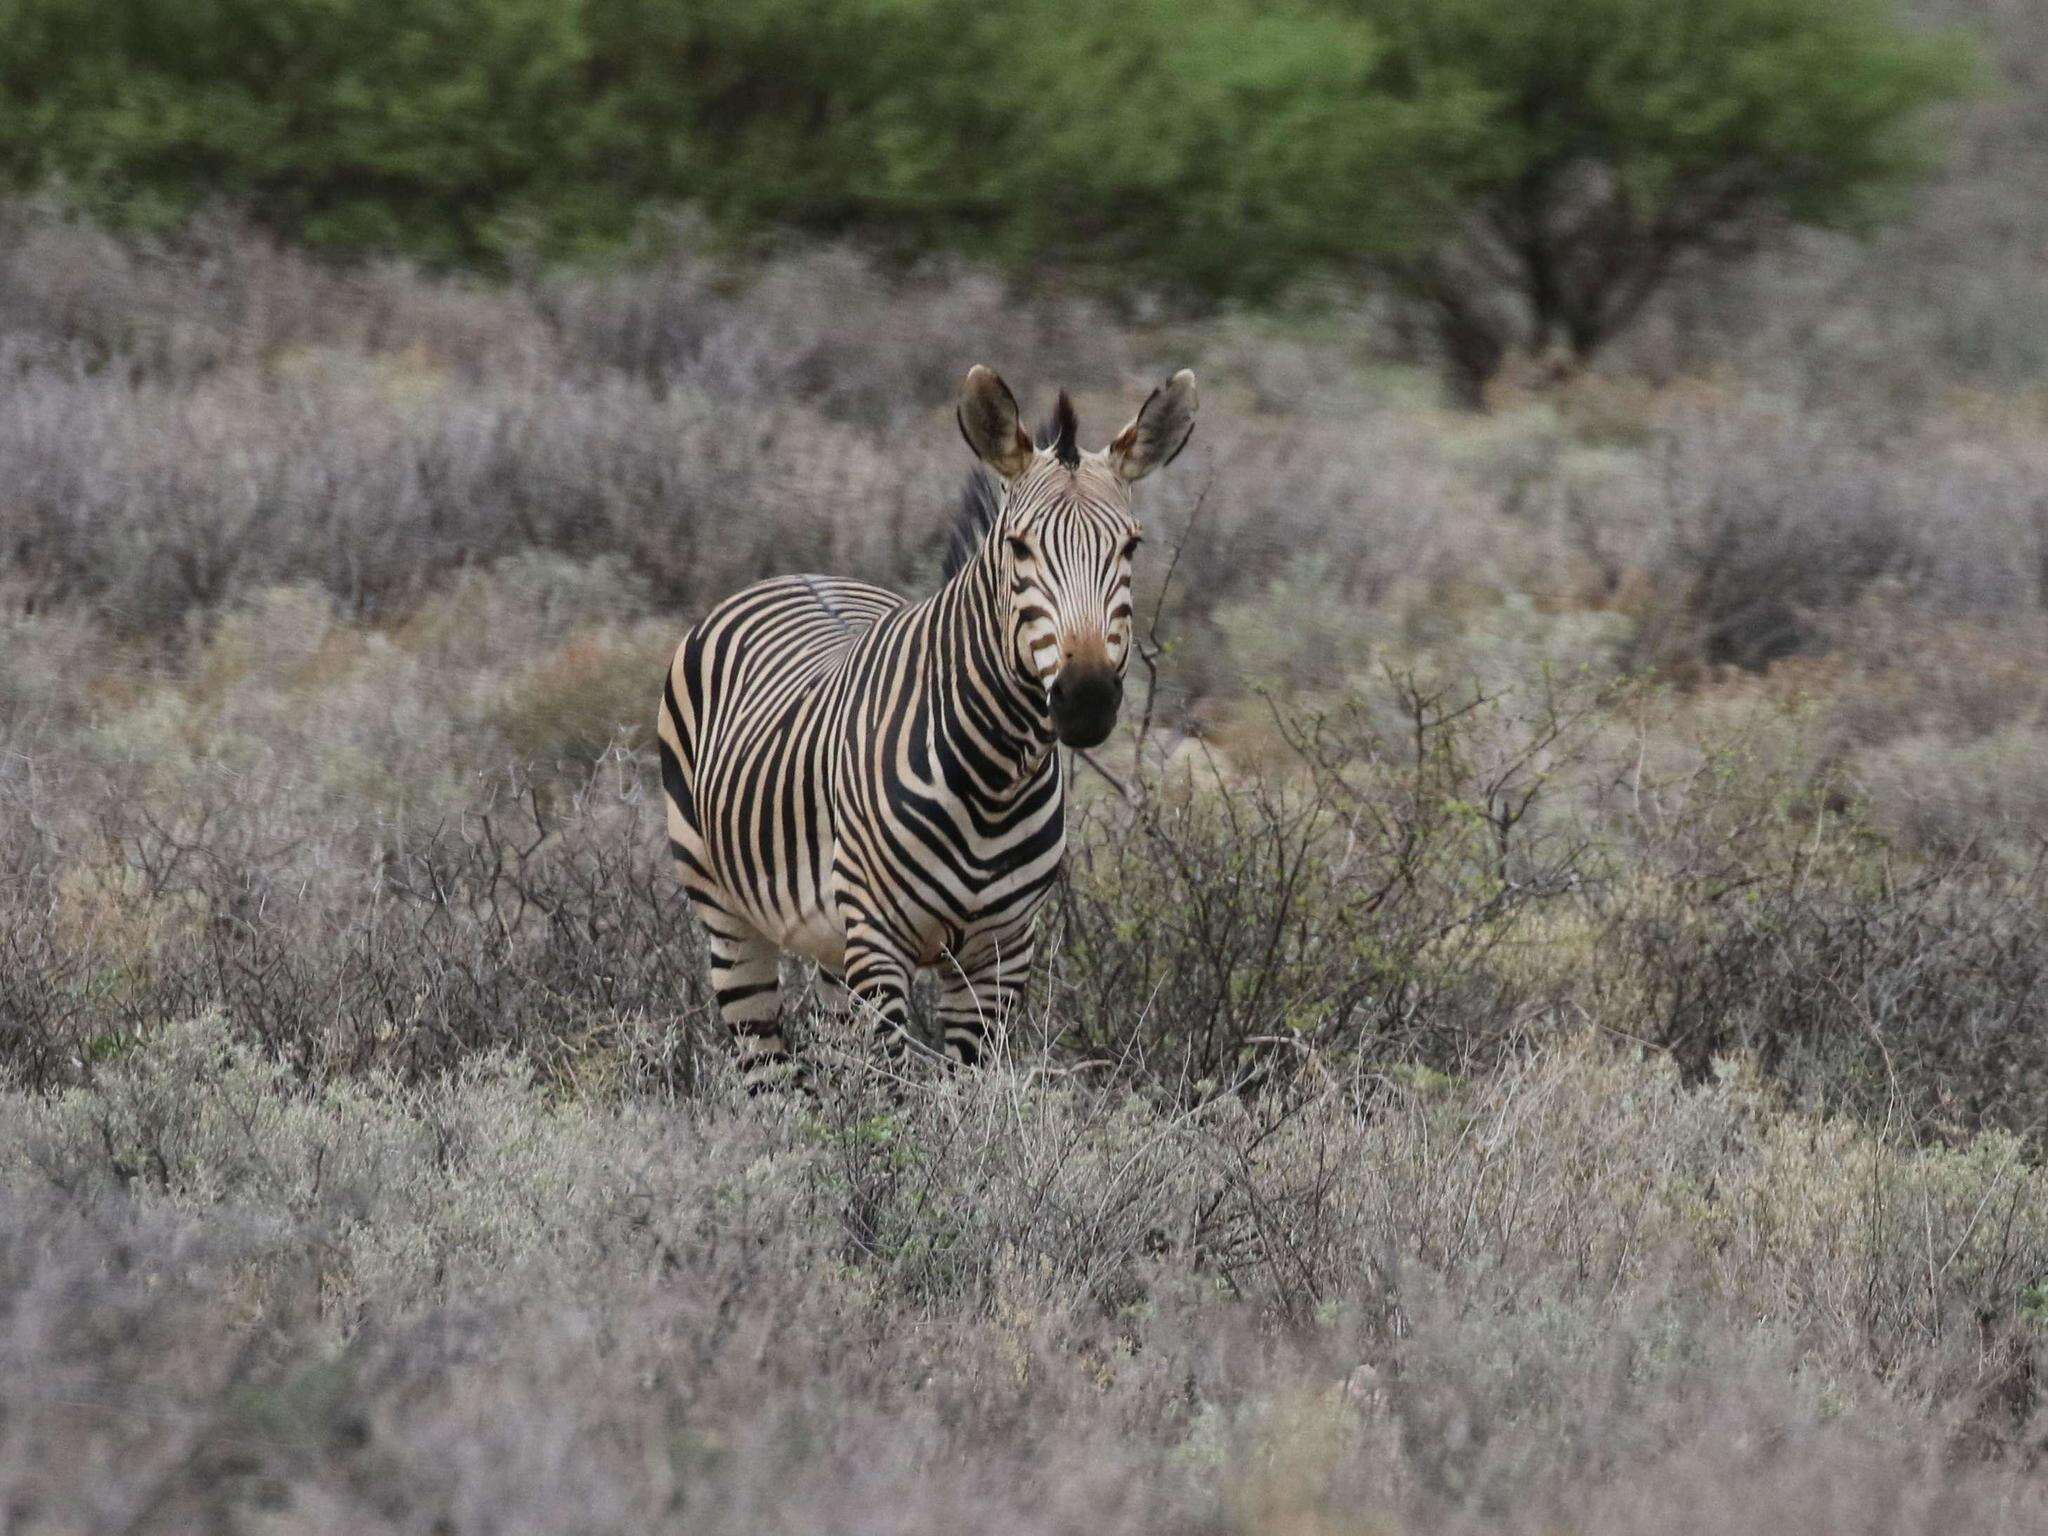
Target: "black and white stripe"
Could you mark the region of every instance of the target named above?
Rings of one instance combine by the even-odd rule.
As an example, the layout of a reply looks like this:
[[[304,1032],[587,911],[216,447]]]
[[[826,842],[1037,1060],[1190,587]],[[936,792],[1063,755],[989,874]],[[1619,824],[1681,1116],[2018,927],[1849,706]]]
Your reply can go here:
[[[780,950],[804,954],[844,985],[892,1054],[906,1045],[910,983],[919,967],[939,972],[939,1020],[949,1056],[969,1064],[980,1057],[989,1028],[1017,1004],[1032,960],[1034,921],[1064,854],[1064,768],[1055,744],[1095,745],[1113,725],[1131,639],[1130,572],[1139,531],[1130,511],[1130,484],[1176,455],[1193,427],[1194,377],[1177,374],[1105,450],[1079,451],[1072,405],[1064,395],[1040,447],[1019,428],[1014,398],[989,369],[970,372],[958,414],[962,432],[980,459],[942,588],[919,603],[859,582],[809,575],[764,581],[721,603],[683,638],[665,681],[658,726],[670,845],[685,890],[708,935],[716,999],[756,1087],[792,1070],[781,1028]]]

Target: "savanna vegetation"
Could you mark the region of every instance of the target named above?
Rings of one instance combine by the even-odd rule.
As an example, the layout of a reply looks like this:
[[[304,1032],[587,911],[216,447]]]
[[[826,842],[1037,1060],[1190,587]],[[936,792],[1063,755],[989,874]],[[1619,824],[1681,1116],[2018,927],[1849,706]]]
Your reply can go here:
[[[101,165],[11,162],[40,192],[0,207],[0,1519],[20,1531],[898,1531],[2032,1532],[2048,1513],[2039,1368],[2048,1333],[2048,282],[2046,23],[2029,9],[1928,0],[1870,71],[1931,90],[1967,33],[1988,62],[1911,195],[1855,239],[1787,202],[1673,264],[1564,381],[1530,360],[1573,325],[1500,271],[1483,296],[1509,330],[1480,415],[1448,406],[1386,253],[1315,313],[1146,300],[1173,288],[1014,280],[999,228],[968,262],[904,212],[851,240],[735,244],[715,197],[610,264],[540,259],[546,199],[475,203],[441,160],[373,185],[336,134],[331,185],[287,154],[265,187],[192,154],[202,127],[246,146],[225,42],[212,105],[180,111],[175,71],[102,93]],[[748,1104],[722,1049],[693,934],[664,864],[649,734],[659,668],[692,613],[753,576],[805,567],[928,589],[964,467],[950,400],[969,362],[995,362],[1034,408],[1072,387],[1090,438],[1122,421],[1134,386],[1186,363],[1203,376],[1203,423],[1176,474],[1144,486],[1140,654],[1123,731],[1076,769],[1075,849],[1034,1004],[987,1071],[888,1078],[806,1001],[818,1102]],[[330,114],[511,102],[478,187],[539,187],[589,124],[547,116],[550,43],[668,9],[450,6],[407,10],[533,64],[521,86],[407,88],[405,28],[360,38],[361,81],[317,70],[289,130]],[[179,26],[239,23],[310,59],[343,6],[181,9]],[[1563,8],[1532,4],[1462,54],[1538,52]],[[1207,47],[1203,31],[1137,7],[1132,58]],[[1403,7],[1304,10],[1396,49]],[[637,210],[671,185],[563,190]],[[1615,0],[1606,30],[1679,63]],[[118,30],[153,9],[102,5],[65,23]],[[1736,29],[1817,9],[1725,6]]]

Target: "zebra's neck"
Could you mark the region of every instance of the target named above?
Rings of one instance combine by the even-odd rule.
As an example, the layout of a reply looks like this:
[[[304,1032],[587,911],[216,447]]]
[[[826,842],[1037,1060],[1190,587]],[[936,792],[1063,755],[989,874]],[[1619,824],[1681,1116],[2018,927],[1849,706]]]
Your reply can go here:
[[[1009,603],[1000,565],[1000,518],[975,555],[935,597],[934,669],[939,727],[961,758],[979,798],[1003,801],[1038,779],[1051,754],[1056,737],[1043,689],[1019,674],[1008,624]]]

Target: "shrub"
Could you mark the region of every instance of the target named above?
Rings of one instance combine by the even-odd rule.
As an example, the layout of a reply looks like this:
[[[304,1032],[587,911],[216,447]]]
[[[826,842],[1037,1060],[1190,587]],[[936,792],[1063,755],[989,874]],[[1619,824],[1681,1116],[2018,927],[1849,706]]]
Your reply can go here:
[[[269,366],[314,348],[405,355],[418,367],[453,370],[466,379],[521,377],[559,365],[551,332],[526,295],[509,287],[447,277],[430,281],[401,260],[368,261],[345,268],[317,259],[302,248],[283,245],[244,218],[209,209],[165,236],[115,235],[45,199],[0,202],[0,329],[10,360],[43,367],[75,366],[131,379],[189,382],[225,368]]]
[[[1584,722],[1588,702],[1561,690],[1527,703],[1390,676],[1379,692],[1335,716],[1278,721],[1293,763],[1250,780],[1139,767],[1121,801],[1102,798],[1076,830],[1081,846],[1063,896],[1052,1009],[1064,1042],[1094,1062],[1128,1068],[1199,1095],[1291,1075],[1312,1060],[1346,1072],[1393,1060],[1463,1071],[1496,1059],[1515,1043],[1514,1022],[1526,1001],[1491,964],[1542,903],[1571,898],[1588,847],[1571,829],[1548,823],[1545,787]]]
[[[743,264],[713,258],[701,225],[675,225],[658,259],[620,270],[547,273],[532,288],[533,303],[555,328],[572,367],[623,374],[661,390],[686,387],[720,399],[802,404],[871,432],[897,432],[951,406],[967,365],[961,359],[998,359],[1010,379],[1047,393],[1055,386],[1116,389],[1121,409],[1124,380],[1135,372],[1130,337],[1084,297],[1049,293],[1022,298],[990,271],[938,260],[907,269],[883,268],[846,246],[790,250],[762,262]]]
[[[1025,1073],[1032,1059],[908,1091],[886,1112],[872,1080],[820,1115],[736,1113],[724,1093],[680,1111],[547,1095],[500,1057],[409,1092],[377,1080],[301,1089],[212,1018],[170,1027],[88,1089],[0,1100],[0,1293],[9,1304],[10,1417],[0,1476],[17,1508],[166,1525],[308,1521],[341,1507],[358,1530],[541,1519],[606,1531],[988,1522],[1027,1532],[1217,1529],[1373,1512],[1391,1529],[1421,1531],[1479,1517],[1506,1531],[1633,1531],[1680,1486],[1748,1488],[1745,1511],[1911,1532],[2001,1530],[2042,1503],[2026,1464],[2034,1339],[2024,1297],[2048,1258],[2041,1177],[1995,1137],[1956,1152],[1906,1153],[1840,1124],[1784,1115],[1740,1069],[1690,1092],[1666,1069],[1586,1046],[1545,1052],[1484,1083],[1386,1091],[1367,1114],[1327,1092],[1278,1119],[1229,1100],[1177,1112]],[[1734,1531],[1721,1501],[1696,1499],[1676,1517],[1682,1532]]]
[[[1055,253],[1139,263],[1144,273],[1211,289],[1283,282],[1323,247],[1331,187],[1345,189],[1345,241],[1386,241],[1412,203],[1393,187],[1460,118],[1462,103],[1374,97],[1372,34],[1329,11],[1264,17],[1232,1],[1126,9],[1116,26],[1048,4],[995,14],[945,0],[793,7],[760,0],[692,6],[624,0],[569,11],[528,0],[447,0],[425,11],[380,0],[188,9],[145,0],[85,7],[68,0],[18,0],[0,92],[0,174],[19,188],[56,178],[101,212],[162,229],[207,196],[226,197],[293,240],[350,250],[498,262],[523,244],[557,253],[619,247],[649,202],[696,201],[739,226],[880,227],[917,249],[970,244],[1024,267]],[[1238,217],[1249,198],[1267,217]]]
[[[445,0],[428,8],[363,0],[339,6],[292,0],[280,5],[229,3],[200,9],[140,0],[101,5],[62,0],[20,0],[10,8],[8,60],[0,79],[0,171],[17,186],[60,176],[88,202],[144,225],[167,226],[209,195],[232,197],[273,228],[318,244],[468,258],[502,249],[507,225],[529,208],[559,220],[573,200],[584,215],[618,211],[601,199],[576,198],[579,157],[599,105],[574,84],[589,58],[585,30],[574,13],[531,0]]]
[[[121,935],[104,924],[69,932],[45,915],[66,877],[27,851],[9,905],[4,1058],[20,1082],[41,1086],[91,1076],[96,1064],[177,1019],[219,1008],[266,1051],[315,1078],[380,1068],[408,1077],[441,1074],[488,1046],[516,1046],[555,1077],[603,1092],[630,1086],[688,1092],[702,1043],[719,1038],[702,981],[701,952],[657,840],[645,836],[643,783],[637,771],[623,782],[601,774],[579,791],[503,778],[449,824],[387,827],[381,846],[350,851],[369,863],[336,870],[337,839],[308,825],[282,836],[220,799],[158,808],[141,798],[103,820],[131,883],[127,922],[151,924],[152,943],[107,951]],[[111,985],[107,966],[133,963],[148,960],[148,985]]]
[[[2041,613],[2037,568],[2041,544],[2030,502],[2013,475],[2032,452],[1975,454],[1928,425],[1872,436],[1856,417],[1794,411],[1756,398],[1680,405],[1657,422],[1656,466],[1623,460],[1595,479],[1560,473],[1537,488],[1598,580],[1590,596],[1631,620],[1632,632],[1618,651],[1623,665],[1694,686],[1738,670],[1772,674],[1774,694],[1825,702],[1841,748],[1866,745],[1927,724],[1969,739],[2033,711],[2039,703],[2023,662]]]
[[[1906,735],[1856,756],[1848,769],[1860,794],[1870,803],[1873,819],[1908,849],[1951,858],[1978,850],[2011,850],[2024,860],[2048,833],[2048,734],[2038,726],[2013,724],[1965,746],[1933,733]]]
[[[662,677],[679,637],[668,624],[647,624],[627,634],[604,628],[577,632],[558,650],[518,670],[483,712],[519,762],[587,765],[615,747],[640,748],[650,743],[652,711],[647,707],[648,679]]]
[[[1634,964],[1642,967],[1651,994],[1648,1034],[1697,1074],[1720,1054],[1744,1049],[1813,1102],[1860,1113],[1875,1122],[1902,1122],[1921,1134],[1952,1137],[1992,1126],[2037,1139],[2047,1129],[2048,1059],[2042,1052],[2042,1022],[2048,1015],[2048,930],[2039,868],[2012,874],[1953,863],[1894,877],[1877,868],[1815,877],[1811,864],[1794,856],[1756,870],[1723,900],[1680,914],[1652,906],[1621,925]]]

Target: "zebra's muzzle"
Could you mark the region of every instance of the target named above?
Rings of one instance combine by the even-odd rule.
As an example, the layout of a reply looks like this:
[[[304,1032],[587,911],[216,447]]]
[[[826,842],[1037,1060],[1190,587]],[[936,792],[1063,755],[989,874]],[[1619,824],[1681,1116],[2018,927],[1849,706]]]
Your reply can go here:
[[[1069,666],[1056,677],[1048,693],[1053,721],[1062,744],[1084,750],[1101,744],[1114,729],[1122,696],[1122,682],[1115,672],[1106,668],[1077,670]]]

